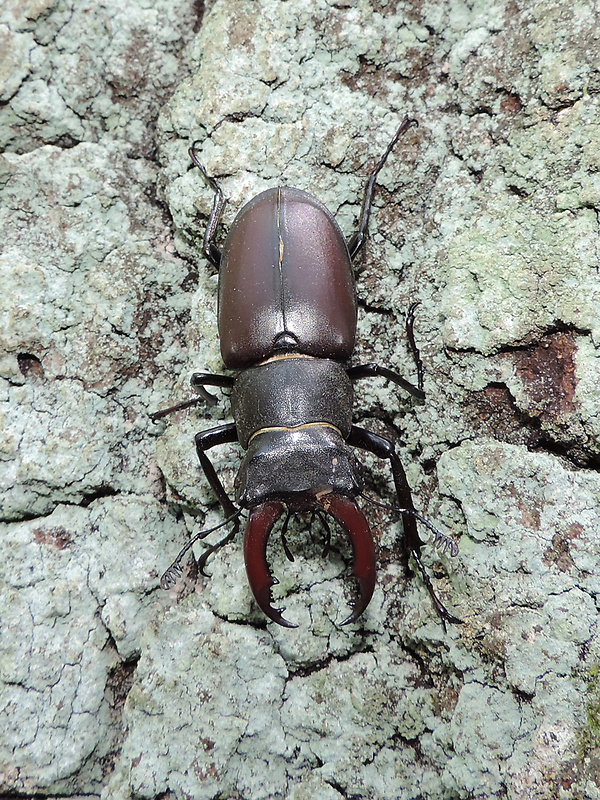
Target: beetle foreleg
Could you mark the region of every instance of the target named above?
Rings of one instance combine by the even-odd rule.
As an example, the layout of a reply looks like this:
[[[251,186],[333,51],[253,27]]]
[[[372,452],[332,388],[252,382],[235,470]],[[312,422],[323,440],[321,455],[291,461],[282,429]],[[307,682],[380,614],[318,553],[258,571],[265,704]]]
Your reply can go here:
[[[175,584],[182,573],[182,569],[181,565],[184,557],[191,549],[196,542],[205,538],[211,533],[227,525],[238,517],[242,513],[243,509],[239,509],[234,516],[229,518],[207,530],[202,530],[193,536],[180,551],[175,559],[161,577],[160,582],[161,588],[168,589]],[[196,566],[203,565],[210,554],[227,541],[231,533],[226,537],[207,551],[199,560]]]
[[[195,437],[196,450],[200,464],[211,487],[215,493],[227,517],[231,516],[236,513],[237,509],[227,494],[210,460],[205,452],[215,446],[237,441],[237,429],[235,423],[229,423],[198,433]]]
[[[342,623],[343,625],[355,622],[368,606],[374,591],[376,574],[375,548],[371,531],[367,521],[360,509],[352,499],[339,494],[329,493],[321,496],[318,501],[321,507],[335,518],[346,531],[350,538],[353,550],[354,561],[352,575],[357,578],[359,585],[359,595],[352,612]]]
[[[404,469],[392,443],[385,438],[353,425],[347,441],[351,445],[366,450],[383,459],[389,459],[397,496],[401,506],[408,510],[402,513],[404,531],[404,542],[407,552],[413,555],[416,563],[423,577],[426,587],[439,614],[442,619],[454,623],[461,623],[462,621],[450,613],[436,595],[433,585],[421,560],[421,548],[423,544],[419,536],[415,516],[411,513],[415,511],[409,484]]]
[[[272,607],[271,602],[271,587],[277,583],[271,574],[266,559],[266,550],[269,537],[274,525],[286,509],[282,502],[272,501],[258,505],[252,509],[247,523],[244,541],[244,554],[247,574],[250,586],[257,603],[263,612],[272,620],[282,626],[291,628],[298,627],[284,619],[279,610]]]
[[[206,454],[207,450],[218,445],[237,441],[237,430],[235,424],[229,423],[197,434],[195,438],[196,450],[200,464],[209,484],[215,493],[224,511],[226,517],[235,516],[238,510],[229,497],[210,460]],[[231,532],[218,543],[210,548],[199,560],[199,567],[202,574],[204,574],[203,569],[207,559],[214,551],[232,539],[239,529],[239,523],[236,518]]]

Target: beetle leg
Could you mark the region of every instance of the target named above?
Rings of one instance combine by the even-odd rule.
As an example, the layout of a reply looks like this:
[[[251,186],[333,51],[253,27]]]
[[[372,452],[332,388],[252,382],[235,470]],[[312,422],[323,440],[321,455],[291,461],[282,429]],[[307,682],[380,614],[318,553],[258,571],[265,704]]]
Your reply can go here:
[[[404,469],[392,443],[385,438],[356,426],[352,426],[350,434],[347,440],[350,445],[366,450],[379,457],[390,461],[396,493],[401,506],[410,510],[414,510],[411,491]],[[412,554],[422,576],[427,589],[441,618],[449,622],[460,624],[462,621],[449,612],[437,596],[432,583],[421,560],[421,548],[423,544],[419,536],[415,517],[408,513],[402,513],[404,532],[404,544],[408,553]]]
[[[190,379],[190,383],[194,391],[198,392],[205,401],[213,406],[217,401],[217,397],[206,391],[205,386],[214,386],[222,388],[231,388],[235,382],[232,376],[203,373],[193,373]]]
[[[231,376],[208,374],[210,373],[194,373],[191,377],[190,382],[193,388],[201,396],[174,405],[150,414],[150,419],[154,422],[174,412],[198,405],[203,401],[211,405],[217,404],[217,398],[206,390],[204,386],[208,385],[226,388],[232,387],[234,380]]]
[[[247,574],[250,586],[257,603],[266,616],[278,624],[286,627],[293,628],[297,626],[286,620],[278,609],[273,608],[271,604],[271,587],[277,583],[271,574],[266,559],[266,550],[269,537],[274,525],[281,516],[285,508],[284,503],[273,501],[260,504],[252,509],[247,523],[244,541],[244,554]]]
[[[421,303],[418,301],[411,304],[408,311],[406,321],[406,332],[411,352],[416,365],[418,378],[418,387],[423,393],[423,363],[420,356],[420,352],[416,344],[413,331],[415,311],[416,307]]]
[[[353,499],[341,495],[330,493],[321,496],[318,501],[321,507],[338,521],[349,535],[352,544],[354,561],[352,575],[357,578],[359,585],[359,596],[351,614],[342,623],[343,625],[355,622],[368,606],[374,591],[376,575],[375,548],[370,528],[364,515]]]
[[[325,542],[322,554],[322,558],[326,558],[329,554],[331,542],[331,530],[326,518],[325,514],[319,512],[318,516],[321,524],[325,532]]]
[[[204,569],[208,560],[211,556],[234,538],[239,530],[239,524],[236,520],[230,532],[216,543],[208,547],[197,560],[197,568],[201,575],[206,576]]]
[[[207,450],[218,445],[237,441],[237,430],[235,424],[230,423],[198,433],[195,438],[196,451],[203,471],[209,484],[215,493],[224,512],[226,517],[234,516],[238,510],[227,494],[210,460],[206,454]],[[229,534],[203,554],[198,563],[201,574],[205,574],[203,570],[209,556],[234,537],[239,529],[239,521],[236,519]]]
[[[172,413],[199,405],[206,398],[202,397],[197,397],[191,399],[152,413],[148,415],[153,422],[156,422],[160,419]]]
[[[288,511],[280,533],[282,545],[287,558],[290,562],[294,562],[294,557],[289,547],[286,536],[288,528],[292,513],[289,509]]]
[[[349,377],[352,381],[363,379],[369,377],[383,377],[393,382],[418,399],[425,399],[425,394],[421,387],[417,387],[398,374],[390,370],[375,363],[369,363],[350,367],[346,370]]]
[[[409,308],[406,320],[406,332],[410,348],[417,370],[418,383],[417,387],[396,373],[375,363],[354,366],[347,369],[347,374],[352,381],[370,377],[381,376],[393,382],[415,397],[422,400],[426,397],[423,388],[423,366],[419,350],[415,341],[413,329],[414,325],[415,309],[421,303],[413,302]]]
[[[195,438],[197,452],[200,463],[207,479],[217,496],[226,516],[226,520],[213,528],[201,532],[192,538],[184,547],[161,578],[161,588],[169,588],[181,573],[181,562],[184,556],[190,549],[195,541],[202,539],[215,530],[231,522],[233,523],[231,531],[217,543],[209,547],[196,562],[197,567],[204,576],[204,567],[208,558],[217,550],[233,538],[239,529],[239,518],[241,511],[230,500],[205,451],[216,445],[237,441],[237,430],[235,424],[226,424],[197,434]],[[172,409],[168,409],[163,412],[156,412],[162,415]]]
[[[364,244],[366,240],[376,180],[379,173],[383,167],[391,151],[402,134],[413,124],[417,124],[416,120],[405,118],[397,130],[394,136],[388,145],[384,153],[375,167],[370,174],[366,183],[358,229],[351,237],[348,242],[348,248],[351,260],[355,260],[354,259]]]
[[[215,446],[238,441],[237,430],[235,423],[229,423],[198,433],[195,437],[196,449],[199,461],[208,482],[215,493],[227,517],[231,516],[236,513],[237,509],[227,494],[210,460],[205,452]]]
[[[175,584],[182,573],[181,563],[184,557],[196,542],[205,538],[211,533],[229,524],[243,512],[240,508],[236,513],[235,517],[226,519],[217,525],[205,530],[200,531],[193,536],[180,551],[175,559],[161,577],[160,582],[161,588],[168,589]],[[200,564],[203,566],[208,556],[216,549],[226,542],[222,540],[218,544],[209,549],[208,554],[206,551],[196,564],[196,569]],[[229,535],[224,539],[228,539]]]
[[[209,262],[218,269],[220,265],[221,253],[215,244],[216,231],[219,224],[226,201],[221,188],[215,179],[209,175],[196,154],[196,146],[200,143],[196,140],[188,150],[191,159],[213,191],[214,195],[213,206],[205,232],[204,238],[203,249],[205,255]]]

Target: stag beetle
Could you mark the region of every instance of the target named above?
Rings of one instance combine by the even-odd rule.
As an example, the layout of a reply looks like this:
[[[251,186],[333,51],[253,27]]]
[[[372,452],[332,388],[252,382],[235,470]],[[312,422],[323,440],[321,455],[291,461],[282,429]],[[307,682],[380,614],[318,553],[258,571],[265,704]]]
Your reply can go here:
[[[377,363],[347,366],[355,345],[357,306],[352,263],[365,243],[376,179],[398,139],[415,122],[405,118],[367,180],[357,232],[347,242],[333,216],[324,205],[305,191],[284,187],[268,189],[250,200],[237,214],[220,252],[214,240],[225,203],[223,192],[198,159],[195,142],[189,150],[190,158],[214,192],[214,203],[204,235],[204,256],[219,270],[218,325],[222,358],[227,368],[239,371],[236,377],[196,372],[190,381],[200,397],[153,414],[153,420],[201,401],[216,402],[205,386],[230,388],[234,421],[196,434],[195,443],[199,462],[233,530],[204,553],[199,564],[201,571],[209,555],[237,534],[241,509],[249,510],[244,539],[245,564],[251,589],[260,608],[270,619],[283,626],[293,627],[272,604],[271,588],[275,583],[266,560],[267,541],[277,520],[288,510],[284,531],[291,512],[315,511],[323,519],[329,513],[350,536],[354,558],[353,575],[359,582],[359,597],[344,624],[356,621],[368,605],[375,587],[375,548],[369,525],[356,500],[363,488],[361,469],[352,448],[361,448],[389,461],[404,525],[405,549],[413,555],[437,610],[444,621],[459,622],[438,599],[420,557],[421,545],[416,518],[436,532],[435,544],[456,554],[456,545],[434,529],[415,511],[405,471],[391,441],[352,424],[353,381],[382,375],[417,398],[424,399],[422,365],[413,334],[414,303],[406,321],[407,338],[417,367],[418,387]],[[245,451],[235,483],[236,506],[228,496],[206,452],[212,447],[237,441]],[[191,545],[190,541],[163,577],[162,586],[170,586],[180,572],[181,558]],[[212,531],[204,531],[195,538],[202,538]]]

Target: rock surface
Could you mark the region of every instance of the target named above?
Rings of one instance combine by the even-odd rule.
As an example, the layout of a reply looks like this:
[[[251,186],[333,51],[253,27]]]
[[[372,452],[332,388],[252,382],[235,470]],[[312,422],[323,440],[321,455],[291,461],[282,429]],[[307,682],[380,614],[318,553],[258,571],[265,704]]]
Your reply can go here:
[[[0,12],[0,217],[2,221],[0,363],[1,534],[0,551],[0,793],[113,799],[154,798],[445,800],[559,800],[600,798],[600,643],[596,599],[600,592],[599,360],[600,38],[594,6],[557,0],[405,3],[245,0],[131,2],[55,0],[8,0]],[[310,536],[302,519],[287,535],[296,560],[289,564],[276,536],[270,549],[278,600],[298,629],[266,625],[248,589],[239,538],[211,558],[208,579],[190,577],[164,593],[158,578],[190,535],[223,520],[195,459],[193,434],[229,419],[227,401],[151,423],[148,412],[189,397],[188,379],[195,370],[222,372],[216,329],[216,274],[201,255],[203,230],[213,199],[186,152],[195,139],[208,172],[218,178],[227,197],[226,226],[244,202],[263,189],[283,183],[310,191],[328,206],[349,235],[359,212],[364,178],[406,114],[420,122],[397,145],[379,179],[368,244],[358,262],[359,340],[354,363],[377,362],[415,380],[403,324],[409,304],[419,300],[415,329],[425,367],[426,402],[420,404],[378,378],[358,384],[355,420],[397,442],[419,510],[461,545],[457,559],[423,550],[439,594],[465,624],[442,627],[419,576],[408,580],[401,553],[401,525],[392,514],[366,506],[379,548],[378,583],[373,601],[357,625],[340,627],[352,601],[348,545],[336,531],[325,559],[320,531]],[[394,502],[388,466],[362,454],[370,495]],[[240,456],[234,445],[214,450],[214,465],[230,491]]]

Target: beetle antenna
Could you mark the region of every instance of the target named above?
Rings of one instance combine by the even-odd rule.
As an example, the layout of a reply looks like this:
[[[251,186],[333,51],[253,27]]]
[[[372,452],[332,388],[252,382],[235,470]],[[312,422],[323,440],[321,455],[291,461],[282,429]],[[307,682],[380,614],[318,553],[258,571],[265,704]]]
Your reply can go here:
[[[283,523],[281,531],[281,540],[284,551],[287,558],[290,562],[294,562],[294,557],[289,547],[286,536],[287,531],[291,517],[292,513],[288,508],[287,514]]]
[[[317,515],[322,526],[325,532],[325,541],[324,548],[322,553],[322,557],[326,558],[329,553],[331,545],[331,529],[328,523],[326,516],[321,512],[317,510]]]
[[[432,546],[436,549],[453,557],[457,556],[459,552],[458,544],[451,538],[434,527],[431,522],[414,509],[397,507],[374,499],[362,492],[358,495],[370,503],[381,508],[402,514],[407,514],[412,516],[424,525],[433,535]]]
[[[240,508],[232,515],[217,525],[206,530],[202,530],[191,538],[180,551],[175,559],[161,577],[160,582],[161,588],[168,589],[172,587],[180,577],[182,573],[181,563],[184,557],[196,542],[203,539],[210,534],[219,529],[238,519],[244,510]]]

